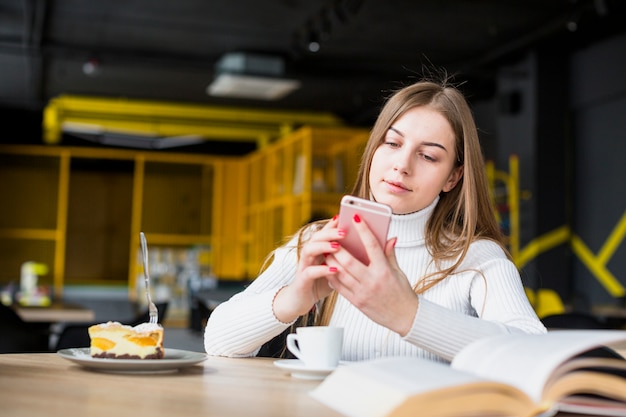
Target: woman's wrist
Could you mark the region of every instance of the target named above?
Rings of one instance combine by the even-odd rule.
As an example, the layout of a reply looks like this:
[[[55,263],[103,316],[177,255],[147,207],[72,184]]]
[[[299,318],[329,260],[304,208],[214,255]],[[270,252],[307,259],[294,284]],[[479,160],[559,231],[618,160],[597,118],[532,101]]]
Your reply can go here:
[[[417,314],[417,311],[419,307],[419,300],[418,296],[415,296],[415,299],[409,304],[407,306],[406,314],[402,316],[405,318],[402,326],[398,329],[397,333],[402,337],[404,337],[409,334],[414,324],[415,318]]]
[[[313,306],[303,306],[301,298],[291,292],[292,288],[289,284],[279,289],[273,299],[272,308],[275,318],[282,323],[286,324],[291,323],[301,316],[307,313]]]

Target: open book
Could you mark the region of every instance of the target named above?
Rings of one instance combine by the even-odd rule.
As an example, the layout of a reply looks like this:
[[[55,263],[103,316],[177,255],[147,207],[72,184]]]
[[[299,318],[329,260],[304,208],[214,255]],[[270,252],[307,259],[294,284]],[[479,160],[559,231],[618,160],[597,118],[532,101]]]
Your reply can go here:
[[[383,358],[340,366],[309,394],[344,415],[351,417],[414,417],[419,416],[440,417],[491,416],[550,416],[559,412],[611,416],[626,416],[626,361],[619,351],[626,351],[626,331],[614,330],[554,330],[542,335],[500,335],[481,339],[465,347],[449,365],[418,358],[404,357]]]

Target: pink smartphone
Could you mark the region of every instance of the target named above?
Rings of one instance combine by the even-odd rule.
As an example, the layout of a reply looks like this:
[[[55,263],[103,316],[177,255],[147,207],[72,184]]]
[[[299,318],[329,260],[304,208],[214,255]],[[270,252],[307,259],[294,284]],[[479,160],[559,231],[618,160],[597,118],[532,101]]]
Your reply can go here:
[[[346,230],[346,237],[341,240],[341,245],[349,251],[353,256],[366,265],[370,263],[364,246],[357,231],[353,229],[353,218],[355,214],[359,214],[360,218],[366,223],[376,237],[383,248],[386,242],[392,211],[388,205],[352,196],[346,195],[341,199],[338,227]]]

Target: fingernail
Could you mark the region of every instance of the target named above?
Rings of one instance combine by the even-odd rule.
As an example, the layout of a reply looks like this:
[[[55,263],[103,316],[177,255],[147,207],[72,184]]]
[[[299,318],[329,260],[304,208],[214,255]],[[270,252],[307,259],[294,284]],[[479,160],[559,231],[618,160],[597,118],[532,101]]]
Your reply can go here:
[[[360,223],[361,221],[361,219],[359,215],[357,214],[355,214],[353,218],[356,223]]]
[[[331,242],[331,247],[334,249],[341,247],[340,246],[338,242]]]
[[[345,236],[346,234],[346,233],[345,229],[338,229],[338,232],[339,236]]]
[[[391,246],[395,248],[397,241],[398,239],[396,238],[398,237],[394,238],[393,245]]]
[[[332,266],[328,268],[328,271],[331,273],[335,273],[339,270],[335,267]]]
[[[338,216],[336,215],[334,215],[332,219],[333,221],[337,219]]]

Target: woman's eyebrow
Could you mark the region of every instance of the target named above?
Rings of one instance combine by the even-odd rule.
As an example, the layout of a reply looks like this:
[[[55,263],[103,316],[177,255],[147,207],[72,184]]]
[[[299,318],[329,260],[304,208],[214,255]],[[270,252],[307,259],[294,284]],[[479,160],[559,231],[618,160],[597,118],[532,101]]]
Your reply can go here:
[[[422,142],[422,145],[425,146],[432,146],[440,148],[446,152],[448,152],[448,151],[444,146],[439,143],[433,142]]]
[[[402,137],[404,137],[404,134],[395,128],[396,127],[391,126],[390,125],[389,130],[391,130]]]
[[[442,145],[438,143],[434,142],[422,142],[421,145],[426,146],[432,146],[440,148],[445,151],[448,152],[448,150]],[[390,125],[389,129],[404,138],[404,134],[394,127]]]

